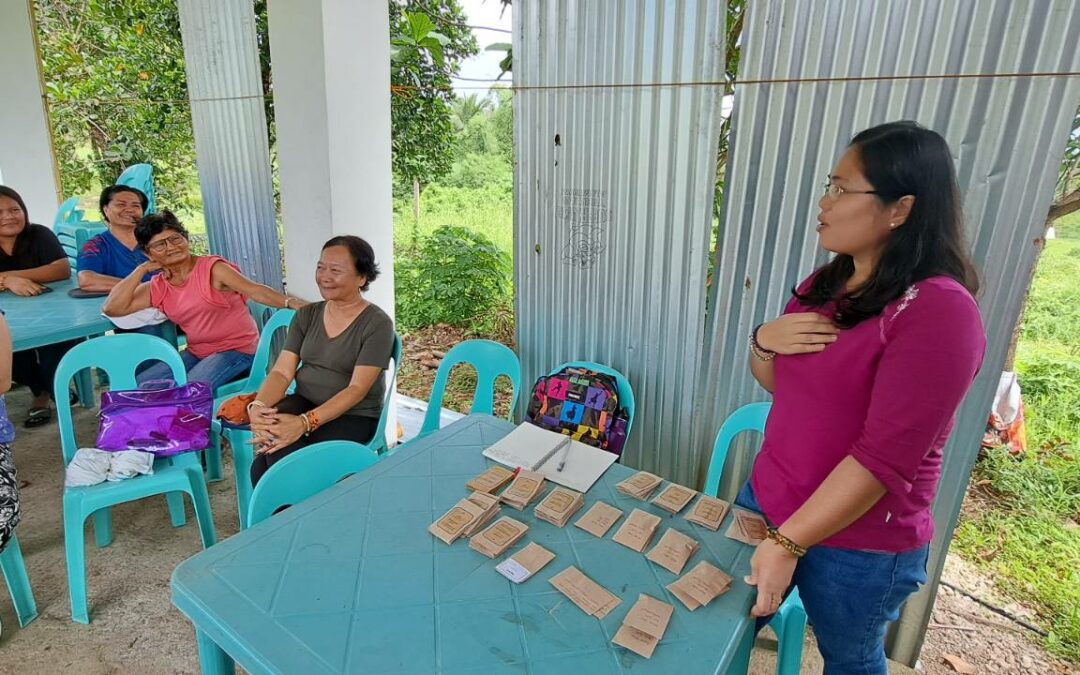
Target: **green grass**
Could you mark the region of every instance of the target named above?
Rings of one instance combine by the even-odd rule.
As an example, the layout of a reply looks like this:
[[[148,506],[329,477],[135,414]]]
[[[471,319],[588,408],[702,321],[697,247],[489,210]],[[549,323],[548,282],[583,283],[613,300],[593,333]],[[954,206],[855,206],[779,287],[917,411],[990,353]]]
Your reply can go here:
[[[435,184],[427,187],[421,195],[421,217],[417,222],[413,216],[411,199],[396,200],[394,211],[395,247],[412,247],[415,237],[422,238],[431,234],[436,228],[446,225],[460,226],[484,235],[506,253],[513,254],[513,199],[511,191],[502,187],[473,188],[447,187]]]
[[[1070,661],[1080,664],[1080,463],[1075,455],[1080,441],[1080,212],[1058,222],[1057,239],[1049,241],[1041,257],[1025,312],[1015,366],[1023,389],[1028,446],[1027,454],[1014,458],[1002,449],[991,450],[976,466],[972,480],[980,485],[969,500],[955,534],[953,549],[987,572],[1006,596],[1034,605],[1040,614],[1040,621],[1049,632],[1047,648]]]

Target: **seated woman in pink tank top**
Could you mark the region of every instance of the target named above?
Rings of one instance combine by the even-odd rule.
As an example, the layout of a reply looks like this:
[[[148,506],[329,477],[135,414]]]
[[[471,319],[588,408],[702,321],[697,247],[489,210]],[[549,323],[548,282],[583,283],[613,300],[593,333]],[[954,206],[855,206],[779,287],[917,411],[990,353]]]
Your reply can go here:
[[[217,256],[193,256],[190,251],[187,231],[169,210],[144,217],[135,230],[135,237],[149,258],[112,289],[103,307],[106,316],[123,316],[151,307],[159,309],[186,334],[188,345],[182,356],[190,381],[205,381],[215,388],[245,374],[250,368],[259,338],[258,329],[247,309],[246,298],[272,307],[297,309],[305,303],[250,280],[243,276],[234,265]],[[171,378],[171,371],[162,363],[157,363],[138,374],[139,382]],[[162,272],[146,282],[142,281],[144,275],[157,270]]]

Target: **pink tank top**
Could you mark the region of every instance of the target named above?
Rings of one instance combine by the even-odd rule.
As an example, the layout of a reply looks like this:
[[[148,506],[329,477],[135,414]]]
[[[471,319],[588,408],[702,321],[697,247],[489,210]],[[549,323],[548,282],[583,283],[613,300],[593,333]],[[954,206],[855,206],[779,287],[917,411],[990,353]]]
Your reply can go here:
[[[173,285],[160,274],[149,281],[151,304],[162,312],[186,333],[189,351],[200,359],[225,351],[236,351],[246,354],[255,354],[259,337],[257,327],[250,314],[244,297],[238,293],[218,291],[211,283],[211,270],[218,261],[237,269],[234,265],[217,256],[197,256],[195,266],[183,284]]]

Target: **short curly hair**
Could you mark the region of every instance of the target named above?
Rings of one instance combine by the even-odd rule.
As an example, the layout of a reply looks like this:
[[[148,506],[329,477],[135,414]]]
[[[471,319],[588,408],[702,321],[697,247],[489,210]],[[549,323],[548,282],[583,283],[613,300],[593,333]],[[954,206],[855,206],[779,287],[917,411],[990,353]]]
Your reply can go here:
[[[155,236],[166,230],[174,231],[186,239],[190,239],[188,231],[170,210],[163,211],[145,216],[135,228],[134,234],[139,246],[145,250]]]

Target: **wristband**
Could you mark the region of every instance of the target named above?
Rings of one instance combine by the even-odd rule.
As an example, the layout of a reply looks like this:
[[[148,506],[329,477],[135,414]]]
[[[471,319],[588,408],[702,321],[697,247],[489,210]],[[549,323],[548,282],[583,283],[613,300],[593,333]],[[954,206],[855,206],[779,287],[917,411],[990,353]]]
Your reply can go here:
[[[757,340],[757,333],[763,324],[758,324],[752,331],[749,336],[749,341],[750,349],[755,358],[766,362],[771,360],[776,356],[776,352],[771,351],[763,348]]]
[[[772,541],[778,544],[790,553],[797,558],[801,558],[806,555],[807,549],[797,544],[789,538],[779,532],[777,528],[770,526],[767,530],[767,538]]]

